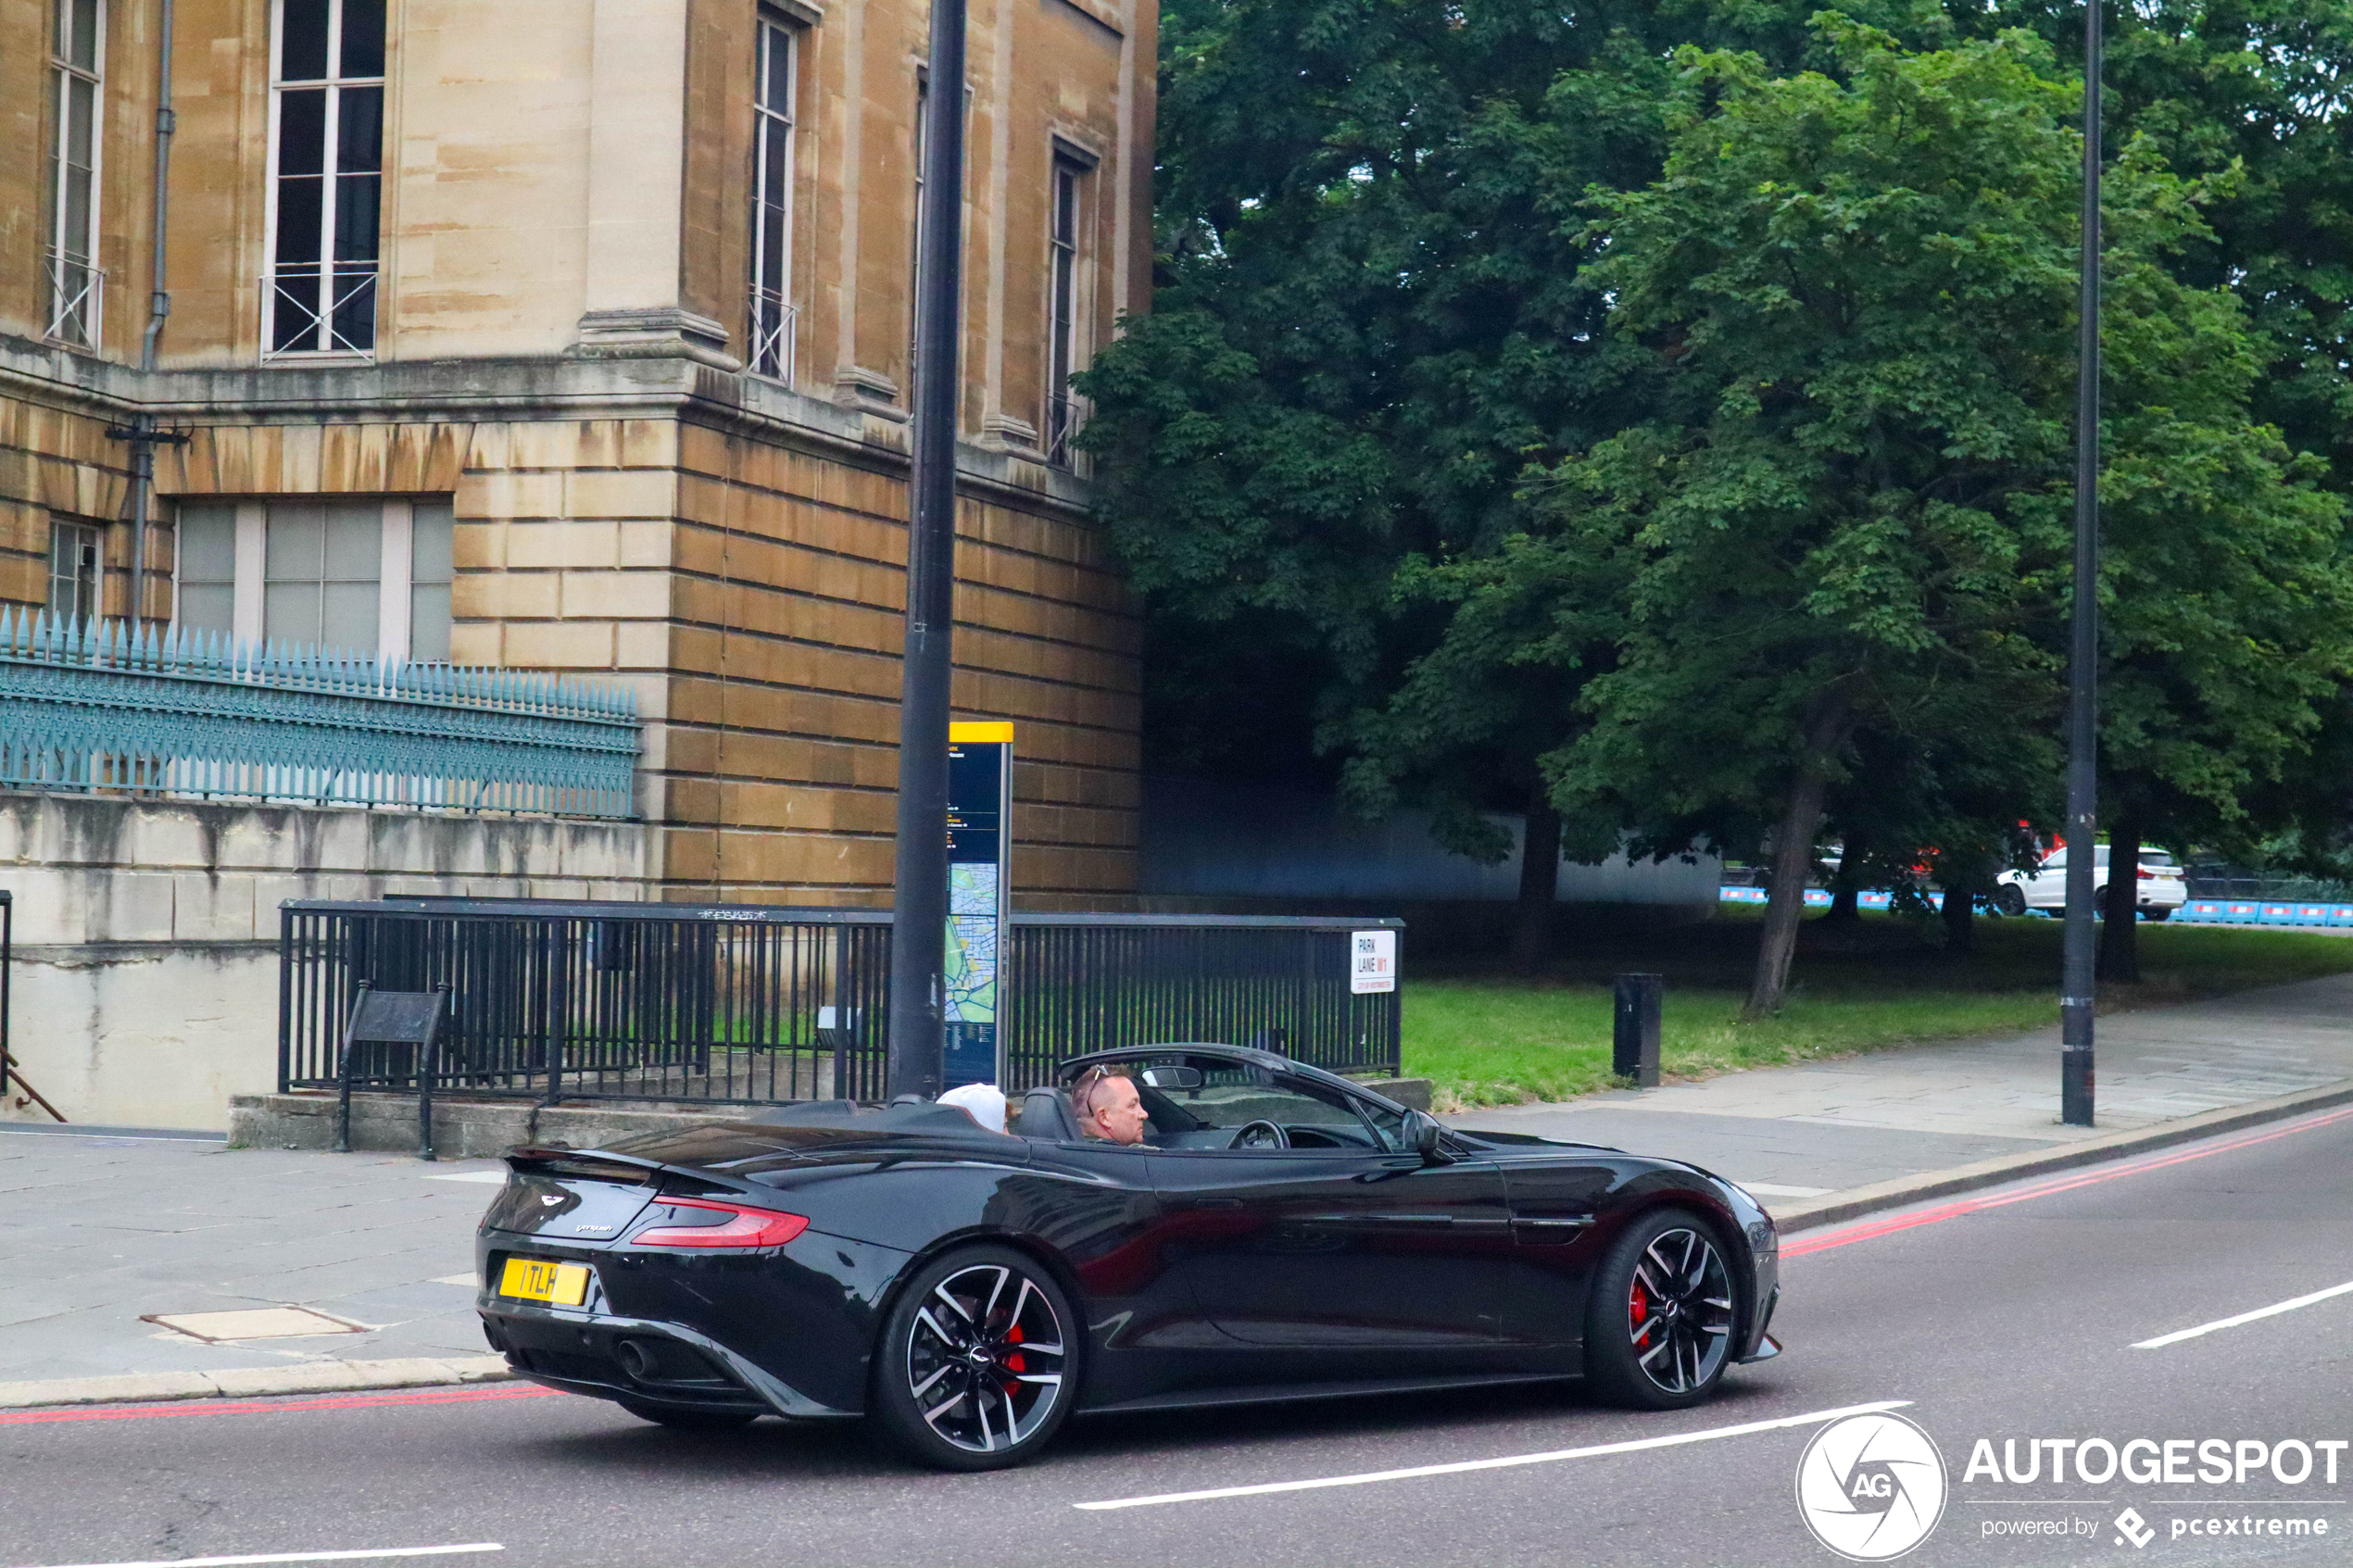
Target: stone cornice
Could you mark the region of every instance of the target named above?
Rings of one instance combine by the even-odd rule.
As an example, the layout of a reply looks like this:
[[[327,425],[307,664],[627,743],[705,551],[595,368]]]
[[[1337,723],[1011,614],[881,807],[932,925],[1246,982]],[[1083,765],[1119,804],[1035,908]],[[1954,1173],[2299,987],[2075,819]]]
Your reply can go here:
[[[583,358],[514,358],[181,370],[148,372],[0,335],[0,394],[113,420],[145,413],[166,424],[294,424],[670,417],[730,430],[880,472],[904,473],[909,464],[905,429],[861,410],[683,356]],[[1083,521],[1091,518],[1089,486],[1083,478],[1024,454],[959,441],[959,481],[967,493]]]

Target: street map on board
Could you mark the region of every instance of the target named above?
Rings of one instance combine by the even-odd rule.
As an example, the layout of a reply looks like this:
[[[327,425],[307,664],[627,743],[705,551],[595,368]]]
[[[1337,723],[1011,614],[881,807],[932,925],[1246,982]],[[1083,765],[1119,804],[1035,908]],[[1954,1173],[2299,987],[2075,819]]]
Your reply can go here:
[[[991,862],[951,863],[945,984],[946,1021],[950,1023],[993,1023],[996,1020],[999,961],[998,944],[999,868]]]

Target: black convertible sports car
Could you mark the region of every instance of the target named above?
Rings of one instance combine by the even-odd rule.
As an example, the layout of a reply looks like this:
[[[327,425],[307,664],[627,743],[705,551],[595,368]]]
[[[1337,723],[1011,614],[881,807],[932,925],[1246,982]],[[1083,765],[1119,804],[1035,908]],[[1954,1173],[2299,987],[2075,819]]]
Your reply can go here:
[[[1779,1353],[1766,1333],[1778,1296],[1776,1229],[1740,1187],[1682,1163],[1523,1135],[1453,1131],[1345,1079],[1259,1049],[1165,1044],[1078,1057],[1020,1104],[1012,1135],[990,1134],[951,1107],[812,1102],[588,1151],[522,1148],[479,1232],[480,1309],[489,1341],[524,1375],[676,1426],[732,1426],[759,1417],[868,1418],[912,1458],[942,1468],[986,1469],[1026,1461],[1074,1411],[1136,1410],[1580,1375],[1607,1400],[1677,1409],[1708,1398],[1730,1365]],[[1140,1148],[1081,1137],[1065,1085],[1096,1064],[1131,1076],[1151,1118]]]

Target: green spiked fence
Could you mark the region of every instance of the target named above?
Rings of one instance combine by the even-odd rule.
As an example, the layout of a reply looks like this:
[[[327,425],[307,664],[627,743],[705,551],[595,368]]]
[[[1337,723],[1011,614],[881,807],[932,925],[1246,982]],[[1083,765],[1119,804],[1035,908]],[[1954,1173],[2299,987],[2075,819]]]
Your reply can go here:
[[[218,633],[149,629],[0,607],[0,787],[61,791],[132,790],[184,797],[234,797],[308,805],[372,805],[618,819],[630,817],[639,731],[633,695],[616,684],[501,670],[388,660],[340,650],[234,642]]]

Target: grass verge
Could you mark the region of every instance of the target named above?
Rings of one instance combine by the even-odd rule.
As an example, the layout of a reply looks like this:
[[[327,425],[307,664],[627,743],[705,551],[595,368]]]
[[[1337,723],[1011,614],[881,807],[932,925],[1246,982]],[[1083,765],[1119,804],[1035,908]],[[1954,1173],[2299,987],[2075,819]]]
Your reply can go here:
[[[1756,921],[1731,916],[1697,927],[1657,932],[1637,941],[1582,941],[1552,976],[1537,981],[1460,972],[1411,980],[1404,989],[1403,1072],[1432,1079],[1441,1109],[1565,1098],[1610,1087],[1611,973],[1641,970],[1667,975],[1661,1048],[1663,1074],[1680,1080],[1959,1037],[2009,1035],[2055,1023],[2061,928],[2054,920],[1979,921],[1974,952],[1958,958],[1929,945],[1921,929],[1897,918],[1869,917],[1834,946],[1811,922],[1794,971],[1792,1001],[1773,1019],[1741,1023]],[[2353,938],[2301,932],[2144,925],[2139,934],[2142,982],[2102,987],[2102,1012],[2160,1005],[2353,971]]]

